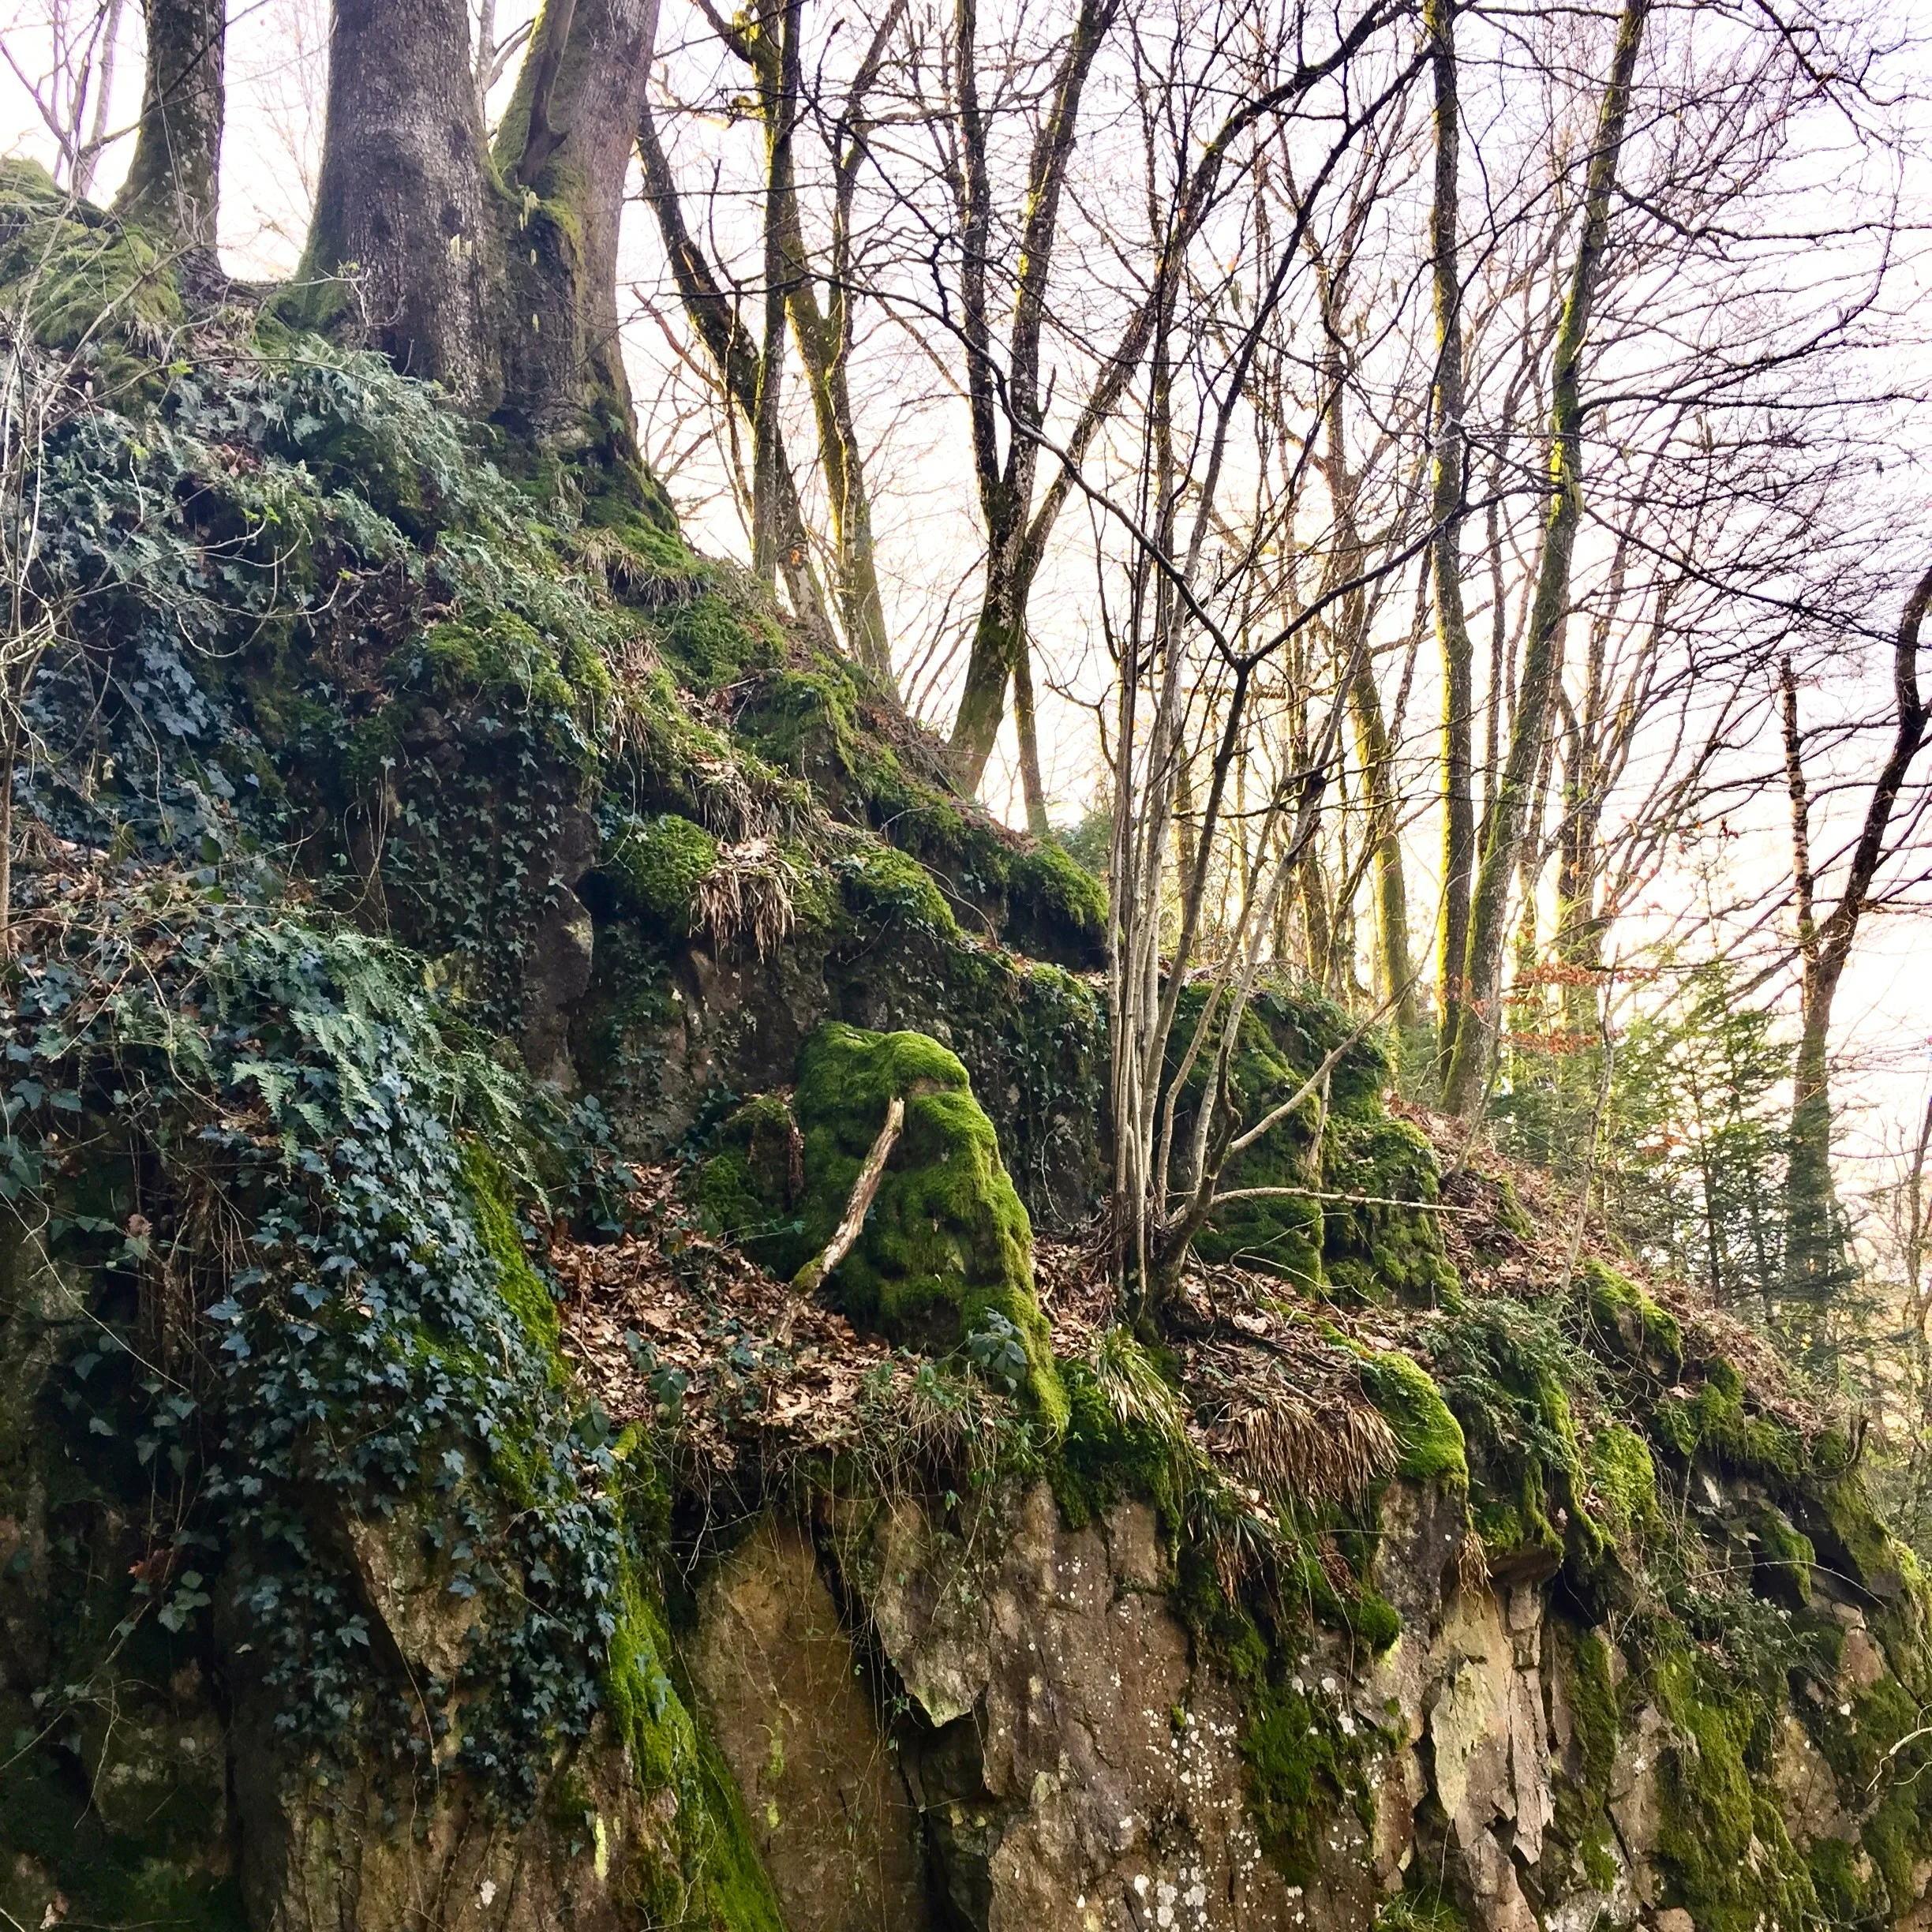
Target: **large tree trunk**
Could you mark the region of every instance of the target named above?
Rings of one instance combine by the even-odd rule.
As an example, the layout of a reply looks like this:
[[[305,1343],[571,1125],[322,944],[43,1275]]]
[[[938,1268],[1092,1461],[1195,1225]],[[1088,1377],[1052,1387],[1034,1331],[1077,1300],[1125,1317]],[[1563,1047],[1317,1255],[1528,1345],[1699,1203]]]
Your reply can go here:
[[[507,201],[492,178],[472,86],[467,0],[335,0],[324,134],[315,209],[302,270],[305,317],[380,349],[400,370],[440,381],[465,406],[489,414],[504,399],[500,328],[506,292],[502,240]]]
[[[617,339],[616,259],[624,184],[654,40],[657,0],[584,0],[554,6],[538,24],[493,156],[487,150],[472,74],[470,17],[465,0],[335,0],[323,160],[303,276],[310,317],[381,348],[400,369],[441,381],[466,408],[498,417],[515,434],[626,470],[635,460],[628,395]]]
[[[207,273],[215,270],[220,157],[224,123],[225,0],[148,0],[146,56],[142,105],[134,155],[114,207],[118,214],[163,234],[183,252],[190,268]]]
[[[626,180],[655,46],[659,0],[578,0],[545,9],[496,138],[495,162],[517,198],[507,210],[510,301],[501,317],[504,421],[516,432],[549,444],[584,444],[612,464],[635,461],[630,395],[619,342],[616,267]],[[544,90],[545,59],[555,54],[554,77]]]
[[[1632,79],[1652,0],[1623,0],[1610,77],[1605,87],[1586,178],[1582,231],[1571,271],[1552,372],[1549,507],[1508,754],[1496,796],[1472,899],[1460,997],[1463,1008],[1444,1081],[1444,1107],[1466,1120],[1474,1118],[1483,1105],[1492,1037],[1501,1024],[1501,975],[1511,880],[1518,869],[1532,797],[1541,770],[1562,665],[1563,638],[1570,601],[1572,552],[1582,512],[1582,362],[1607,242],[1615,180],[1629,108]]]

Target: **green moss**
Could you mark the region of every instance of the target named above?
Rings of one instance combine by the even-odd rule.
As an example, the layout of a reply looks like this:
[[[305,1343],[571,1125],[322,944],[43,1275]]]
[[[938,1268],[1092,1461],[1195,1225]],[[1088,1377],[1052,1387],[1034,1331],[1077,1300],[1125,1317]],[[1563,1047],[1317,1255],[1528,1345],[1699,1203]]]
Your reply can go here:
[[[1879,1600],[1896,1600],[1906,1594],[1906,1582],[1900,1548],[1875,1511],[1860,1477],[1854,1471],[1829,1482],[1806,1487],[1806,1523],[1829,1567]]]
[[[1241,1743],[1250,1815],[1268,1859],[1290,1884],[1307,1885],[1321,1863],[1321,1848],[1338,1813],[1346,1807],[1365,1831],[1373,1824],[1373,1801],[1366,1777],[1369,1734],[1362,1728],[1344,1731],[1339,1714],[1293,1681],[1264,1686],[1252,1694]]]
[[[1471,1466],[1472,1512],[1488,1553],[1492,1572],[1500,1576],[1547,1574],[1560,1565],[1573,1541],[1580,1556],[1593,1560],[1602,1553],[1604,1533],[1589,1516],[1582,1452],[1568,1390],[1589,1386],[1589,1365],[1545,1310],[1501,1296],[1451,1309],[1431,1327],[1429,1349],[1446,1398],[1463,1426]]]
[[[1657,1403],[1653,1425],[1661,1440],[1687,1461],[1702,1452],[1739,1473],[1789,1481],[1800,1475],[1807,1461],[1803,1439],[1797,1432],[1769,1417],[1746,1412],[1744,1381],[1735,1365],[1720,1357],[1704,1364],[1702,1384],[1688,1400],[1672,1394]]]
[[[1360,1372],[1366,1393],[1394,1431],[1402,1452],[1397,1473],[1417,1481],[1441,1481],[1466,1492],[1470,1481],[1464,1432],[1433,1379],[1412,1358],[1398,1351],[1365,1354]]]
[[[662,627],[665,651],[695,687],[703,692],[734,683],[751,671],[765,669],[782,661],[782,642],[768,619],[739,609],[721,593],[708,590],[679,607]]]
[[[1439,1168],[1432,1145],[1420,1130],[1406,1122],[1387,1119],[1364,1122],[1344,1118],[1331,1121],[1323,1150],[1322,1177],[1325,1192],[1365,1197],[1359,1202],[1327,1202],[1323,1208],[1323,1263],[1328,1279],[1371,1300],[1396,1299],[1409,1305],[1432,1305],[1459,1290],[1459,1280],[1444,1245],[1439,1215],[1428,1211],[1440,1195]],[[1415,1209],[1387,1204],[1417,1202]]]
[[[953,910],[927,869],[916,860],[891,847],[881,845],[838,863],[836,869],[848,908],[873,923],[908,923],[951,938],[959,930]]]
[[[809,1259],[798,1203],[802,1185],[803,1142],[790,1104],[781,1095],[756,1096],[729,1117],[718,1133],[718,1149],[699,1169],[695,1197],[708,1231],[740,1247],[774,1272],[789,1276]]]
[[[498,610],[479,619],[451,620],[431,627],[419,645],[421,666],[432,689],[443,700],[509,696],[520,708],[568,711],[576,697],[554,653],[539,632],[512,612]]]
[[[1655,1466],[1648,1443],[1638,1432],[1621,1423],[1611,1422],[1598,1431],[1588,1443],[1584,1458],[1593,1514],[1618,1544],[1642,1545],[1653,1541],[1663,1533],[1664,1523],[1658,1499]]]
[[[1631,1281],[1594,1258],[1586,1258],[1578,1270],[1592,1320],[1598,1333],[1617,1354],[1648,1369],[1665,1383],[1675,1383],[1682,1372],[1683,1350],[1681,1327],[1676,1317],[1643,1294]]]
[[[1101,1520],[1113,1505],[1125,1497],[1136,1497],[1153,1503],[1163,1526],[1171,1535],[1183,1524],[1185,1469],[1177,1457],[1173,1437],[1145,1417],[1124,1421],[1088,1363],[1076,1360],[1059,1365],[1069,1406],[1067,1425],[1048,1462],[1047,1473],[1064,1521],[1076,1530]]]
[[[1818,1905],[1810,1872],[1792,1846],[1764,1775],[1769,1746],[1769,1715],[1754,1691],[1727,1681],[1704,1659],[1680,1651],[1665,1656],[1653,1672],[1652,1687],[1658,1706],[1676,1729],[1660,1765],[1658,1853],[1668,1877],[1668,1900],[1687,1909],[1702,1932],[1792,1932],[1814,1922]]]
[[[552,1386],[561,1386],[567,1376],[560,1353],[561,1324],[556,1307],[545,1285],[531,1264],[517,1228],[514,1210],[500,1163],[481,1140],[472,1139],[464,1148],[462,1167],[478,1234],[496,1265],[499,1291],[541,1357],[548,1362]]]
[[[1066,1397],[1054,1365],[1049,1334],[1033,1294],[1031,1223],[1000,1159],[996,1135],[957,1058],[927,1035],[912,1032],[869,1033],[835,1023],[817,1029],[799,1054],[795,1110],[804,1141],[804,1248],[814,1254],[822,1248],[844,1215],[855,1181],[895,1095],[905,1102],[903,1129],[857,1245],[832,1276],[825,1292],[837,1307],[898,1339],[936,1350],[953,1349],[1005,1323],[1026,1354],[1028,1385],[1043,1413],[1058,1427],[1066,1421]]]
[[[1756,1541],[1753,1566],[1754,1586],[1761,1593],[1798,1609],[1810,1603],[1816,1552],[1810,1539],[1794,1528],[1782,1512],[1768,1502],[1755,1511],[1752,1526]]]
[[[811,670],[778,669],[762,679],[736,713],[736,728],[766,758],[779,768],[808,779],[836,796],[852,776],[857,758],[857,688],[848,668],[822,657]]]
[[[616,883],[628,908],[653,918],[679,935],[688,931],[698,886],[717,863],[719,846],[716,837],[689,819],[668,813],[637,823],[625,831],[605,854],[603,868]]]
[[[80,351],[117,384],[138,376],[148,360],[160,354],[185,319],[172,265],[163,245],[139,227],[109,220],[58,188],[39,164],[17,159],[0,161],[0,299],[10,312],[24,301],[35,333],[52,349]]]
[[[1353,1597],[1343,1600],[1342,1619],[1356,1637],[1376,1654],[1386,1650],[1402,1633],[1401,1617],[1394,1606],[1371,1587],[1364,1586]]]
[[[1010,865],[1008,889],[1011,915],[1019,940],[1037,945],[1043,941],[1054,949],[1079,957],[1082,963],[1097,963],[1104,957],[1108,929],[1108,904],[1105,885],[1050,840],[1014,857]]]
[[[647,1924],[695,1932],[784,1932],[780,1908],[754,1848],[736,1784],[713,1742],[698,1720],[667,1630],[646,1582],[668,1526],[669,1507],[644,1436],[628,1429],[619,1440],[620,1499],[626,1538],[617,1594],[617,1613],[603,1686],[605,1705],[647,1802],[668,1792],[674,1805],[647,1804],[647,1812],[669,1818],[665,1838],[655,1851],[646,1848],[620,1877],[618,1889],[626,1903],[644,1911]]]

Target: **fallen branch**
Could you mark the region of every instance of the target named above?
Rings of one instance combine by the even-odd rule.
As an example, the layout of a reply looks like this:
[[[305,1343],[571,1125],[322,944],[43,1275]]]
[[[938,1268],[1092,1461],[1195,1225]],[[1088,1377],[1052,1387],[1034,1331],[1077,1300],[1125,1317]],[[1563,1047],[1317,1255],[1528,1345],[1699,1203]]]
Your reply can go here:
[[[889,1103],[884,1125],[873,1144],[853,1188],[844,1218],[823,1252],[799,1270],[791,1282],[795,1294],[811,1294],[848,1254],[861,1233],[867,1214],[882,1182],[885,1168],[904,1119],[904,1101],[895,1095]]]
[[[1230,1202],[1267,1198],[1289,1197],[1346,1205],[1387,1207],[1451,1215],[1477,1215],[1485,1211],[1482,1208],[1441,1202],[1327,1191],[1304,1186],[1271,1185],[1229,1190],[1215,1194],[1210,1204],[1211,1208]]]

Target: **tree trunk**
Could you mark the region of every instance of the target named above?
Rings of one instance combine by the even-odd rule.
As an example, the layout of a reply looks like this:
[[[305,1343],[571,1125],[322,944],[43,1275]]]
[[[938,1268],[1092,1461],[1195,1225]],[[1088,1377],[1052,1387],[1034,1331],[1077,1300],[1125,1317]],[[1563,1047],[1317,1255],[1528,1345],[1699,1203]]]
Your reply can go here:
[[[513,197],[503,207],[510,298],[501,315],[504,424],[516,432],[549,445],[596,455],[609,466],[636,462],[629,390],[620,346],[616,268],[626,179],[654,51],[659,0],[558,0],[540,20],[496,139],[495,159]]]
[[[1586,178],[1582,230],[1556,349],[1552,380],[1549,507],[1510,744],[1473,893],[1462,977],[1463,1021],[1458,1024],[1444,1085],[1445,1109],[1469,1121],[1484,1104],[1492,1034],[1501,1024],[1500,994],[1511,880],[1519,863],[1531,794],[1537,781],[1562,665],[1563,641],[1570,599],[1571,556],[1582,510],[1582,365],[1607,241],[1615,180],[1630,103],[1631,80],[1652,0],[1623,0],[1612,69],[1604,95]]]
[[[1453,0],[1429,0],[1424,18],[1431,43],[1435,95],[1435,173],[1430,223],[1437,349],[1434,405],[1432,574],[1443,674],[1441,749],[1443,856],[1437,972],[1438,1067],[1447,1069],[1464,1013],[1459,994],[1467,945],[1470,889],[1477,852],[1473,782],[1473,654],[1461,584],[1461,530],[1465,494],[1464,371],[1458,246],[1459,118]]]
[[[1365,662],[1357,673],[1350,693],[1366,797],[1368,837],[1373,850],[1377,899],[1377,942],[1383,997],[1394,1002],[1393,1019],[1399,1038],[1416,1024],[1417,1010],[1410,960],[1406,884],[1389,735],[1372,667]]]
[[[646,196],[657,218],[672,275],[691,325],[704,344],[728,399],[748,427],[755,421],[762,352],[719,284],[701,248],[689,230],[648,99],[639,108],[637,138]],[[814,641],[830,644],[833,634],[813,564],[796,482],[781,439],[774,465],[780,564],[796,615]]]
[[[401,369],[440,380],[467,409],[496,417],[515,434],[574,456],[591,456],[617,477],[636,462],[627,390],[617,341],[616,247],[623,187],[654,41],[657,0],[584,0],[555,7],[537,27],[492,157],[487,150],[472,74],[466,0],[335,0],[326,121],[316,204],[301,276],[305,319],[380,347]]]
[[[1054,84],[1054,99],[1031,156],[1004,384],[996,384],[986,285],[993,219],[986,123],[979,103],[976,73],[976,0],[959,0],[956,15],[960,167],[955,187],[961,252],[960,330],[965,347],[974,457],[988,543],[985,587],[950,745],[957,774],[964,788],[977,792],[1002,722],[1007,688],[1028,644],[1026,604],[1048,531],[1032,514],[1039,448],[1029,433],[1040,425],[1040,347],[1059,208],[1086,80],[1118,9],[1119,0],[1082,0]],[[1004,460],[999,455],[997,421],[1002,413],[1009,421]]]
[[[1037,838],[1047,838],[1051,829],[1046,807],[1039,755],[1030,650],[1023,645],[1014,657],[1014,713],[1019,750],[1024,802],[1029,831]]]
[[[1897,632],[1893,663],[1895,727],[1893,746],[1874,782],[1838,902],[1826,919],[1818,920],[1795,675],[1790,659],[1781,661],[1779,676],[1785,758],[1792,814],[1794,893],[1801,979],[1802,1028],[1795,1074],[1788,1159],[1785,1291],[1788,1326],[1802,1329],[1801,1345],[1818,1365],[1825,1343],[1826,1313],[1837,1283],[1840,1257],[1839,1220],[1830,1163],[1829,1033],[1833,1004],[1877,874],[1887,856],[1887,829],[1910,768],[1926,737],[1929,712],[1921,697],[1917,661],[1920,629],[1932,600],[1932,570],[1926,571],[1908,598]]]
[[[181,249],[189,267],[206,274],[218,270],[216,253],[220,156],[224,123],[225,0],[146,0],[147,43],[142,105],[134,155],[114,207],[116,214],[162,234]]]
[[[777,8],[761,8],[755,35],[761,47],[770,47],[776,26],[777,59],[761,70],[761,92],[766,140],[767,171],[763,226],[764,320],[753,417],[753,571],[761,581],[770,584],[776,580],[780,540],[777,515],[777,467],[783,444],[781,414],[791,260],[785,244],[786,218],[794,205],[793,136],[800,86],[799,0],[780,0]]]
[[[459,83],[470,71],[467,0],[336,0],[333,9],[324,136],[313,222],[302,269],[304,319],[380,348],[401,371],[439,380],[465,406],[488,415],[503,401],[503,366],[496,329],[505,290],[499,193],[491,178],[474,90]]]
[[[851,343],[849,231],[852,200],[863,148],[856,124],[905,2],[895,0],[878,27],[851,88],[835,144],[832,260],[826,309],[820,308],[798,200],[790,141],[801,107],[799,21],[796,6],[782,7],[776,38],[769,13],[722,27],[727,43],[754,71],[771,161],[766,215],[766,339],[757,365],[761,379],[783,343],[771,293],[782,295],[807,383],[830,511],[840,623],[851,655],[895,697],[897,687],[877,571],[869,496],[849,388],[848,365]],[[771,490],[781,499],[791,485],[777,474],[785,462],[776,410],[761,414],[762,381],[752,383],[754,443]],[[787,540],[781,528],[769,534],[775,558]],[[754,550],[758,549],[756,470],[754,463]],[[771,506],[775,522],[782,525],[786,511],[781,500]]]

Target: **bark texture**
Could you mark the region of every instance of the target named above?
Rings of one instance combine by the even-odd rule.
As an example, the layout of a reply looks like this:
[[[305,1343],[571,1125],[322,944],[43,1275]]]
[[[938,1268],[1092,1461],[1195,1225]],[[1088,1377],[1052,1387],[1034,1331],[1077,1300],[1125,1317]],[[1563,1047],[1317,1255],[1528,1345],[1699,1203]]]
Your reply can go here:
[[[618,339],[616,259],[625,185],[655,43],[659,0],[580,0],[542,21],[495,145],[498,167],[517,184],[507,240],[511,295],[503,339],[505,420],[511,429],[546,440],[586,435],[612,444],[611,454],[631,454],[630,395]],[[547,56],[555,65],[547,91],[537,87]],[[530,108],[540,100],[545,111],[534,124]]]
[[[439,380],[465,406],[489,414],[502,402],[504,373],[496,332],[504,283],[498,193],[491,178],[470,71],[470,35],[466,0],[338,0],[333,11],[325,130],[316,208],[302,272],[313,317],[381,350],[402,371]]]
[[[115,205],[116,213],[162,233],[208,268],[215,266],[220,159],[225,110],[225,0],[147,0],[147,51],[142,105],[134,155]]]
[[[470,19],[463,0],[339,0],[335,9],[324,156],[305,271],[313,317],[382,349],[399,368],[441,381],[466,408],[496,417],[516,434],[623,464],[635,459],[627,383],[618,344],[615,264],[623,190],[655,38],[657,0],[586,0],[553,7],[539,23],[492,154],[488,145],[473,84]]]

